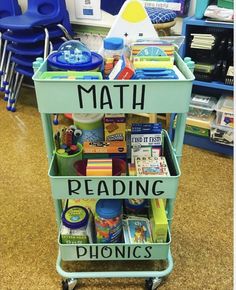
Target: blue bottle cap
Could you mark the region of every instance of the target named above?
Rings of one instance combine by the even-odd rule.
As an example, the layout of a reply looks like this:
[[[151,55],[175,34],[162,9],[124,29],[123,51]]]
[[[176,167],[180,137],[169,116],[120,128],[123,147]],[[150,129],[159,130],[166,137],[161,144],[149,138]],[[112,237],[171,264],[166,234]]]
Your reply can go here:
[[[62,224],[71,229],[78,229],[86,226],[88,222],[89,216],[88,210],[86,208],[79,206],[73,206],[65,209],[62,214]]]
[[[109,37],[104,39],[104,49],[111,50],[118,50],[123,49],[124,45],[124,43],[123,38],[115,37]]]
[[[120,200],[102,199],[96,203],[96,211],[97,213],[101,218],[110,219],[114,218],[120,215],[122,211],[122,201]]]

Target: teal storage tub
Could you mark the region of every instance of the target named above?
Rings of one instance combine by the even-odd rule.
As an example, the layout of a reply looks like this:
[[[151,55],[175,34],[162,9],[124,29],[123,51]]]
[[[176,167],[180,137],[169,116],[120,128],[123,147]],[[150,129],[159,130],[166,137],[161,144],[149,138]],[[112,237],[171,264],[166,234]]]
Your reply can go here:
[[[164,131],[164,155],[166,158],[169,170],[171,176],[155,176],[151,177],[141,176],[105,176],[104,178],[99,176],[58,176],[58,172],[56,159],[54,154],[49,169],[49,174],[52,192],[54,199],[76,199],[81,198],[85,199],[94,198],[118,199],[133,198],[143,198],[147,199],[156,198],[175,198],[178,187],[179,178],[181,174],[176,155],[168,135],[166,131]]]
[[[61,244],[60,234],[59,233],[58,242],[59,246],[62,260],[67,261],[78,261],[101,260],[105,261],[118,260],[166,260],[168,256],[169,251],[171,242],[171,237],[169,229],[168,230],[167,240],[166,243],[132,244],[119,243],[113,244],[75,244]]]
[[[185,80],[122,80],[124,81],[116,80],[112,81],[102,80],[84,80],[62,79],[42,79],[40,76],[47,71],[47,60],[42,64],[33,77],[36,93],[39,112],[52,114],[55,113],[109,113],[154,113],[158,112],[167,113],[181,113],[188,112],[193,79],[194,81],[194,76],[179,55],[175,52],[175,63],[180,71],[184,76]]]
[[[218,0],[217,2],[217,6],[224,8],[233,9],[234,7],[234,1],[232,0]]]

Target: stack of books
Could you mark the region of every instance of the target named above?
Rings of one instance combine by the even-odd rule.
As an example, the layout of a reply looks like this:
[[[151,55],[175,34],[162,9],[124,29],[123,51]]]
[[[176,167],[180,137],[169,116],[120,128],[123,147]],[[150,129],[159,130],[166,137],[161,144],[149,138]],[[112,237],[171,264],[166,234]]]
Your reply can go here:
[[[210,34],[203,34],[191,33],[192,39],[191,46],[189,47],[193,48],[198,49],[212,50],[214,48],[215,42],[216,40],[214,35]]]

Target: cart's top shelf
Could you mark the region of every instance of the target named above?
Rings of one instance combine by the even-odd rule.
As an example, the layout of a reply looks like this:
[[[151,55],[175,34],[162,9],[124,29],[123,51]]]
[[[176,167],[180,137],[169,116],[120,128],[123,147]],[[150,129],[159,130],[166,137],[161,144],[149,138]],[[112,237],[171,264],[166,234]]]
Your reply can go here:
[[[92,82],[88,80],[54,79],[44,79],[40,78],[41,74],[47,71],[47,59],[40,67],[33,77],[35,85],[36,92],[39,111],[42,113],[77,113],[81,112],[86,113],[102,112],[113,113],[139,113],[143,112],[150,113],[155,113],[159,112],[166,113],[183,113],[188,111],[190,98],[194,76],[183,61],[179,55],[175,52],[175,64],[184,77],[184,79],[174,80],[126,80],[120,81],[96,80]]]

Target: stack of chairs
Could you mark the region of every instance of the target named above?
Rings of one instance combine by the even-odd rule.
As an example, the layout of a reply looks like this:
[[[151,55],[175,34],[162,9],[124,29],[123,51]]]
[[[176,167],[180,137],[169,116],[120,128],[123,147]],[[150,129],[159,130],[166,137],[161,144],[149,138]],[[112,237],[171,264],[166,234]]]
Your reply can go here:
[[[25,13],[15,16],[10,16],[0,19],[0,30],[5,31],[1,34],[4,41],[4,48],[2,52],[1,59],[3,63],[0,72],[1,77],[0,86],[0,90],[5,92],[4,100],[7,101],[7,110],[14,112],[16,111],[16,104],[19,96],[20,90],[24,76],[32,78],[33,74],[32,64],[37,58],[41,58],[45,59],[51,51],[56,50],[60,47],[63,42],[73,38],[73,33],[69,18],[68,12],[66,8],[65,0],[28,0],[28,7]],[[16,2],[16,0],[1,1],[4,2]]]

